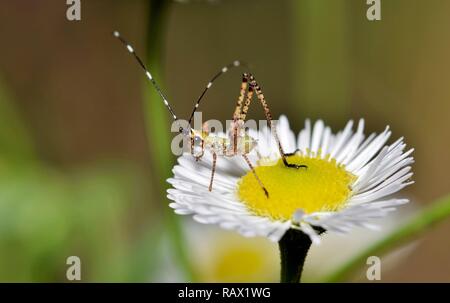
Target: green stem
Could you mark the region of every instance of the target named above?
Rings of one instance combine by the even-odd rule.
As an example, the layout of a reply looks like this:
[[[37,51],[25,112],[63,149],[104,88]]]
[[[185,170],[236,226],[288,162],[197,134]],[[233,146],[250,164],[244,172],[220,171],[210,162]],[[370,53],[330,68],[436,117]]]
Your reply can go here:
[[[153,154],[153,160],[154,174],[160,181],[161,196],[165,197],[167,186],[166,180],[170,177],[170,172],[174,162],[170,147],[171,142],[170,135],[170,120],[161,99],[152,86],[148,86],[145,91],[144,106],[146,127],[148,138],[149,147]],[[149,20],[147,36],[147,48],[148,52],[147,61],[153,75],[161,85],[162,82],[161,71],[161,63],[163,59],[164,40],[169,2],[164,0],[156,0],[149,3]],[[178,219],[167,205],[167,199],[162,199],[163,204],[165,224],[171,241],[171,250],[176,258],[177,264],[184,274],[187,280],[191,281],[195,280],[189,260],[183,235],[182,235],[180,223]]]
[[[369,256],[380,255],[396,247],[400,246],[417,237],[430,228],[446,219],[450,216],[450,195],[448,195],[439,199],[419,214],[407,222],[401,227],[392,232],[383,239],[377,242],[367,249],[344,264],[333,273],[321,281],[328,282],[337,282],[344,281],[350,277],[358,269],[364,264]]]
[[[312,243],[310,237],[302,232],[294,229],[290,229],[284,235],[279,242],[280,255],[281,261],[281,270],[280,283],[299,283],[301,278],[303,267],[307,254]]]

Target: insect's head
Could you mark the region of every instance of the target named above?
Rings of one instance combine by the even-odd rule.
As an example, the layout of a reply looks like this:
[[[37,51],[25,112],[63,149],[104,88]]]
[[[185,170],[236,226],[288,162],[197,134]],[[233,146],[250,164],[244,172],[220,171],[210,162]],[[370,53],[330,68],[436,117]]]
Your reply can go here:
[[[188,137],[190,137],[192,135],[192,131],[190,127],[184,128],[180,126],[179,129],[179,133],[180,133],[185,136]]]

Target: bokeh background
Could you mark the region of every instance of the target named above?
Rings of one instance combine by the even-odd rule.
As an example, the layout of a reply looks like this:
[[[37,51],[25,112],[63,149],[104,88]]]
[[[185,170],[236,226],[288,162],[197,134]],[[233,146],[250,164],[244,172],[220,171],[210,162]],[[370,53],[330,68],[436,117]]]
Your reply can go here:
[[[350,119],[366,118],[367,132],[381,131],[388,123],[393,130],[393,140],[404,135],[408,144],[415,148],[414,185],[400,193],[412,199],[411,212],[449,192],[450,146],[449,140],[450,86],[450,1],[382,0],[382,21],[368,22],[366,0],[305,0],[127,1],[81,1],[81,21],[67,21],[65,1],[49,0],[36,1],[2,0],[0,4],[0,240],[0,281],[66,281],[66,258],[74,254],[82,259],[82,281],[276,281],[278,273],[277,247],[264,239],[247,239],[211,226],[205,227],[173,215],[164,196],[165,180],[175,159],[170,153],[170,117],[145,81],[143,73],[110,32],[117,28],[149,63],[179,116],[186,117],[199,93],[212,75],[223,65],[237,58],[248,62],[261,83],[274,116],[287,112],[292,128],[299,131],[305,118],[323,119],[337,131]],[[419,239],[383,273],[382,281],[450,281],[450,224],[448,220]],[[204,117],[225,120],[231,117],[240,82],[240,71],[235,71],[222,78],[208,94],[203,106]],[[357,237],[342,237],[326,242],[322,250],[312,251],[305,279],[319,279],[317,273],[327,271],[328,261],[338,259],[344,250],[354,254],[362,244],[371,241],[376,235],[370,233]],[[385,223],[394,227],[409,211],[401,211]],[[264,113],[256,106],[251,108],[251,118],[262,119]],[[356,275],[351,280],[365,280]]]

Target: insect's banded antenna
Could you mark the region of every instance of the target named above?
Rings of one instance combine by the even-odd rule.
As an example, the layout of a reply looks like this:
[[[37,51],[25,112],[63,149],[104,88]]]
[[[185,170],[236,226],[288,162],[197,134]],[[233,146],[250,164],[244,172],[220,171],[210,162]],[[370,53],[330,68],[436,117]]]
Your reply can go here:
[[[168,102],[167,99],[163,93],[147,68],[141,59],[136,53],[131,45],[123,38],[122,37],[118,31],[113,31],[113,35],[120,40],[120,41],[126,48],[134,57],[144,71],[147,77],[153,85],[156,90],[162,99],[164,104],[167,108],[171,115],[174,120],[177,120],[177,117]]]
[[[217,73],[213,76],[206,86],[201,94],[198,98],[196,102],[190,117],[189,120],[189,126],[191,123],[195,113],[197,110],[202,99],[205,95],[206,93],[211,87],[216,79],[227,72],[232,68],[243,66],[243,67],[247,67],[247,66],[244,62],[237,60],[236,60],[231,63],[225,66]]]

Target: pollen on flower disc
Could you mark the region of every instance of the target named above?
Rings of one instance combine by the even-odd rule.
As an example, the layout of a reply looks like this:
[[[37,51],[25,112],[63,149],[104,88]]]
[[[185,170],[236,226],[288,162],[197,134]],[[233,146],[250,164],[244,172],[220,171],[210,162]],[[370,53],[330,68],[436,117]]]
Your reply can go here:
[[[313,157],[306,155],[298,154],[288,157],[288,162],[308,166],[300,169],[286,167],[280,158],[274,165],[254,167],[256,172],[269,193],[269,197],[267,198],[251,171],[239,179],[237,193],[239,198],[256,215],[268,217],[273,220],[290,220],[296,210],[300,209],[308,214],[320,211],[337,211],[343,208],[352,193],[351,186],[357,177],[347,171],[343,165],[338,165],[334,159],[322,158],[318,155]]]

